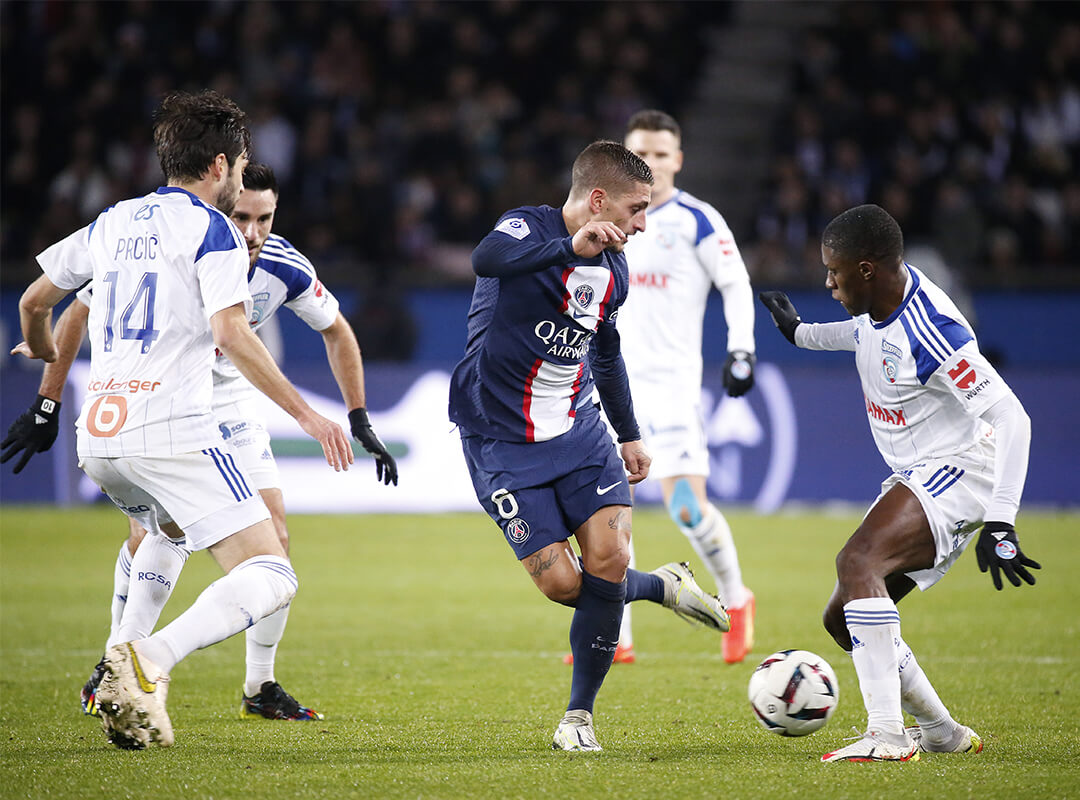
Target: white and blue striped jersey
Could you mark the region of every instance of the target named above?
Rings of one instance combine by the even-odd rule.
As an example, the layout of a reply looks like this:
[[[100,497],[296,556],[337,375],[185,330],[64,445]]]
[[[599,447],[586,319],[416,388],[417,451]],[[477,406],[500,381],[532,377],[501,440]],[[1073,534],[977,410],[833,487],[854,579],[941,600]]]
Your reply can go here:
[[[853,350],[865,400],[866,410],[875,442],[885,462],[895,471],[911,468],[921,461],[966,451],[992,430],[979,416],[1012,391],[979,350],[972,328],[946,294],[916,269],[905,264],[908,275],[903,302],[884,322],[874,322],[867,313],[841,322],[816,324],[802,323],[796,329],[796,344],[811,350]]]
[[[248,284],[253,303],[248,317],[251,327],[256,330],[268,320],[283,306],[287,307],[315,331],[322,331],[331,326],[337,317],[339,302],[319,280],[310,261],[282,236],[270,233],[255,263],[248,272]],[[214,406],[230,401],[240,395],[257,391],[226,357],[219,353],[214,365]]]
[[[755,352],[753,299],[748,273],[727,222],[712,206],[678,189],[664,204],[648,209],[646,230],[628,239],[624,251],[629,269],[630,291],[620,315],[622,350],[632,388],[645,383],[666,387],[674,396],[698,396],[702,379],[702,329],[708,295],[713,284],[724,293],[724,314],[728,329],[727,349]]]
[[[211,410],[214,345],[209,321],[212,314],[242,302],[249,311],[252,301],[247,284],[248,253],[243,237],[225,214],[179,187],[163,187],[144,197],[123,201],[102,212],[94,222],[43,251],[37,258],[44,272],[57,287],[74,290],[93,279],[96,288],[89,302],[88,332],[91,344],[90,376],[83,408],[77,422],[78,455],[100,457],[170,456],[219,445],[221,436]]]

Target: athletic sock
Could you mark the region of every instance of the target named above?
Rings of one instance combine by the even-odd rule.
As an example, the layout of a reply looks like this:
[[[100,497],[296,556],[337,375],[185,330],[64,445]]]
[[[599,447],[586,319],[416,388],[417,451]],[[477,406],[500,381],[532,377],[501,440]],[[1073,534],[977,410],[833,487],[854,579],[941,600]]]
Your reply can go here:
[[[195,650],[209,646],[251,626],[260,619],[287,605],[295,594],[299,582],[288,560],[279,556],[259,555],[242,562],[227,574],[207,587],[190,607],[175,620],[150,637],[136,643],[139,654],[151,660],[167,673],[181,660]]]
[[[700,522],[694,526],[678,525],[690,541],[693,548],[706,566],[714,580],[723,602],[728,608],[738,608],[744,605],[748,599],[744,588],[736,549],[730,529],[726,519],[716,507],[711,503],[706,506],[705,512]]]
[[[900,619],[895,605],[890,598],[874,597],[856,599],[844,605],[845,620],[853,644],[852,657],[868,716],[867,730],[892,735],[904,735],[901,706],[901,689],[895,640],[900,638]]]
[[[626,591],[625,603],[641,600],[648,600],[662,605],[664,598],[665,584],[659,576],[648,572],[644,572],[628,568],[625,581]]]
[[[191,551],[186,547],[186,538],[174,539],[160,533],[147,533],[140,544],[132,560],[130,571],[130,583],[125,606],[120,624],[114,637],[110,637],[109,645],[146,638],[151,634],[171,594],[184,565]]]
[[[911,649],[899,635],[895,641],[900,679],[902,709],[912,715],[921,729],[924,740],[931,744],[940,745],[949,744],[959,726],[950,714],[915,657]]]
[[[574,660],[570,700],[566,710],[579,709],[592,712],[595,698],[611,665],[618,642],[620,624],[626,597],[626,583],[612,583],[583,571],[581,590],[568,634]]]
[[[263,683],[275,681],[274,667],[277,648],[284,634],[290,606],[286,606],[262,618],[246,631],[246,670],[244,694],[251,697],[258,693]]]
[[[107,647],[115,643],[126,604],[129,590],[131,565],[133,556],[129,552],[127,540],[121,546],[114,569],[114,584],[111,611],[110,635],[107,643]]]

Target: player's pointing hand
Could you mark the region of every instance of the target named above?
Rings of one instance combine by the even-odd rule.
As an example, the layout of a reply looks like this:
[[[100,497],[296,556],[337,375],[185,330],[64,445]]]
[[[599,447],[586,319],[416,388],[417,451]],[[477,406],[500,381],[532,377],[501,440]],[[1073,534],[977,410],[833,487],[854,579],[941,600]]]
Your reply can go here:
[[[595,257],[608,247],[627,241],[627,236],[614,222],[598,220],[589,220],[573,235],[572,244],[574,252],[580,257]]]

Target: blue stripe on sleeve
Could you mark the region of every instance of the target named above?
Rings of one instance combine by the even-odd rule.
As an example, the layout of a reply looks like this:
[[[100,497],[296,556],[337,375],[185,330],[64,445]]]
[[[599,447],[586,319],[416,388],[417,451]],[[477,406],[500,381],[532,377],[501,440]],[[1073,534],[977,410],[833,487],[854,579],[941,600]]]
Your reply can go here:
[[[918,292],[917,297],[925,309],[926,315],[934,329],[947,341],[954,351],[973,339],[970,333],[962,324],[938,311],[925,292]]]
[[[309,287],[312,282],[312,276],[300,267],[286,262],[260,257],[256,263],[257,267],[276,277],[284,283],[287,293],[286,302],[293,300]]]
[[[917,367],[917,376],[921,384],[925,385],[929,378],[936,370],[941,362],[923,343],[916,334],[908,314],[903,314],[900,319],[907,334],[909,345]]]
[[[677,201],[677,205],[688,210],[695,218],[697,225],[697,232],[694,244],[696,245],[709,235],[713,233],[715,229],[702,210],[684,202]]]
[[[209,225],[203,241],[195,257],[196,262],[209,252],[226,252],[240,247],[239,243],[227,219],[220,213],[209,211]]]

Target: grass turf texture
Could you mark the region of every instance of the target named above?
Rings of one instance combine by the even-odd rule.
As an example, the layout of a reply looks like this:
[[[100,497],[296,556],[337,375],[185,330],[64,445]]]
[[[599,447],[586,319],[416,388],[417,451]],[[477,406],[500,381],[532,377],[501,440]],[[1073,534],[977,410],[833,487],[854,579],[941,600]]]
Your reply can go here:
[[[1076,576],[1080,571],[1080,519],[1077,515],[1024,513],[1019,521],[1023,544],[1044,566],[1037,586],[996,592],[969,553],[931,593],[911,595],[900,605],[904,635],[956,717],[981,733],[987,746],[980,756],[930,755],[917,764],[820,764],[817,759],[864,723],[865,716],[852,665],[820,628],[820,610],[833,586],[833,556],[858,521],[858,514],[810,512],[765,516],[730,513],[746,580],[758,597],[757,646],[745,664],[725,665],[718,635],[686,625],[666,610],[642,602],[633,607],[638,664],[613,667],[597,702],[597,731],[603,754],[553,753],[548,746],[568,695],[570,670],[561,663],[571,611],[543,600],[483,514],[428,516],[292,516],[293,559],[302,583],[277,660],[277,678],[302,702],[327,714],[323,722],[286,723],[238,719],[244,648],[242,635],[189,657],[174,670],[168,702],[178,741],[172,749],[122,753],[105,743],[97,720],[81,715],[76,697],[104,645],[114,556],[126,529],[117,511],[101,506],[77,512],[5,507],[0,516],[0,797],[340,798],[345,797],[778,797],[920,797],[1080,797],[1080,646],[1076,618]],[[791,646],[824,654],[839,675],[841,704],[826,729],[799,740],[769,735],[754,721],[745,696],[748,677],[760,657]],[[634,516],[638,564],[644,569],[691,555],[690,547],[662,513],[645,509]],[[218,572],[208,554],[192,556],[162,620],[174,618]]]

